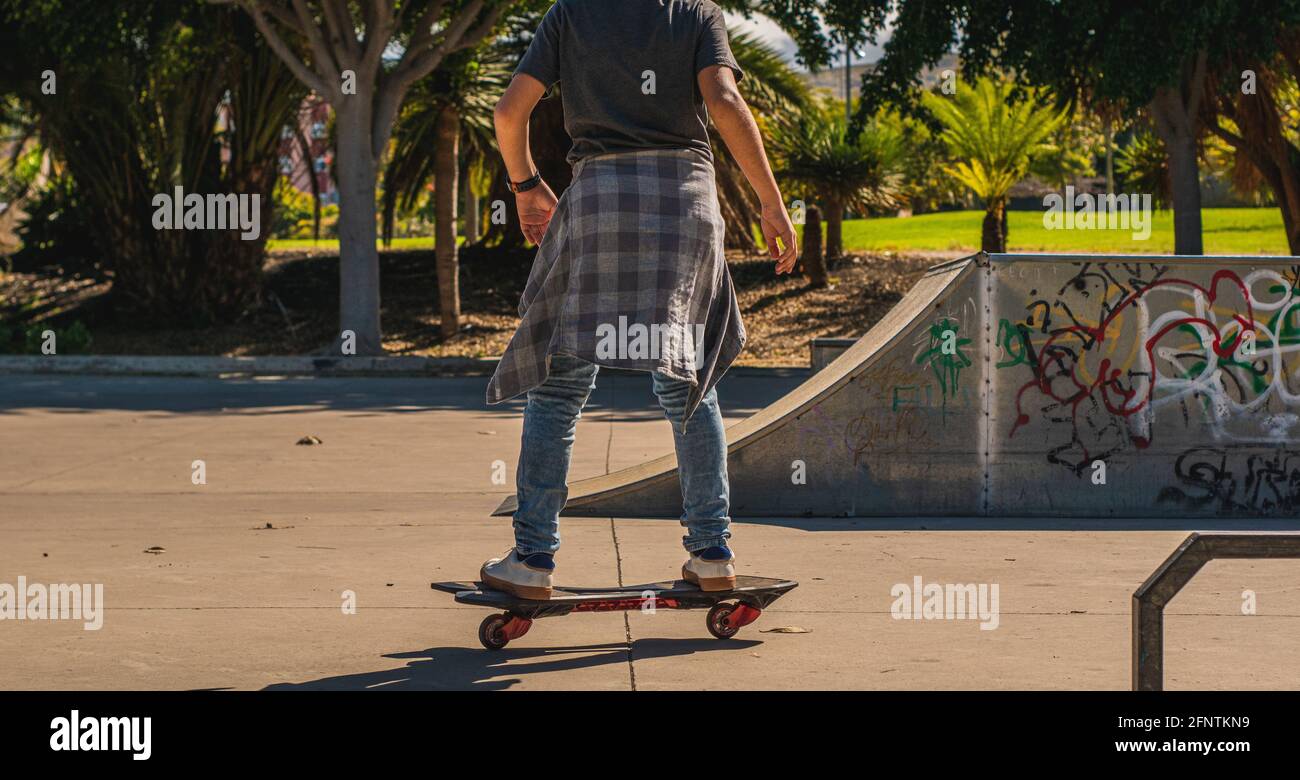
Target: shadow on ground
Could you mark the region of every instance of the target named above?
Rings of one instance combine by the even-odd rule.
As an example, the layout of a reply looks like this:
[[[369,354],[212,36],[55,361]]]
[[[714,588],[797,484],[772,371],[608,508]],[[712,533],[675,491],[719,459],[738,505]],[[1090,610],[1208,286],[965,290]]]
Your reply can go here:
[[[193,377],[139,377],[20,375],[0,379],[0,413],[37,408],[73,413],[113,410],[167,413],[216,412],[228,411],[249,414],[300,414],[326,410],[400,414],[444,410],[456,410],[513,415],[522,413],[522,399],[490,407],[484,400],[488,377],[364,378],[269,377],[254,379],[228,379]],[[718,389],[725,415],[751,415],[796,387],[807,377],[806,372],[776,369],[770,372],[749,369],[724,377]],[[621,415],[613,421],[662,417],[648,375],[601,374],[586,411]]]
[[[866,531],[870,532],[901,531],[1005,531],[1010,532],[1033,531],[1254,531],[1300,531],[1300,518],[1288,517],[1264,518],[1128,518],[1116,517],[1070,518],[1028,517],[1018,518],[996,517],[904,517],[804,518],[766,517],[751,518],[734,517],[733,522],[740,525],[748,524],[777,526],[810,532],[831,531]]]
[[[408,661],[405,666],[362,673],[329,677],[298,683],[281,683],[268,686],[263,690],[502,690],[516,686],[528,676],[585,669],[637,660],[690,655],[701,652],[732,652],[750,649],[763,643],[755,640],[676,639],[645,639],[633,641],[630,653],[627,643],[617,643],[547,648],[507,648],[497,651],[460,647],[439,647],[416,651],[387,654],[382,657]]]

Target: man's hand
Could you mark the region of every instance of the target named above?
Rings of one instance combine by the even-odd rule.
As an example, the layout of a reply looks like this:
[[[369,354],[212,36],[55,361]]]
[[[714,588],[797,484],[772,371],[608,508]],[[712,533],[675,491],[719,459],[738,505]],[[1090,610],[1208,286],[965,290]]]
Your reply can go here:
[[[763,204],[761,212],[761,231],[770,256],[777,261],[776,270],[777,275],[792,272],[798,257],[798,249],[796,243],[795,230],[783,203]]]
[[[547,184],[543,181],[537,186],[524,192],[516,193],[516,204],[522,232],[529,241],[536,245],[540,245],[549,225],[557,203],[557,198]]]

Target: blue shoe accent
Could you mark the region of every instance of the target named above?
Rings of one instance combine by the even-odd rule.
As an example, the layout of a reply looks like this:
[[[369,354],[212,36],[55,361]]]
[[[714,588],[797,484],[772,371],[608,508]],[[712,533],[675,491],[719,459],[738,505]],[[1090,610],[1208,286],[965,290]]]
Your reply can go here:
[[[537,553],[524,557],[520,557],[516,551],[516,558],[531,568],[549,571],[553,571],[555,567],[553,555],[544,553]]]
[[[721,546],[707,548],[695,554],[701,559],[708,561],[723,561],[732,559],[732,553],[727,547]]]

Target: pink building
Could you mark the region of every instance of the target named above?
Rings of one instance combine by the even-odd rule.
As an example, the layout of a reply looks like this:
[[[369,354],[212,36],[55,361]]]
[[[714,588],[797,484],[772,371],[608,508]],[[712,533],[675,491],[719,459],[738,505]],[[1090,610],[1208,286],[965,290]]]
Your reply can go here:
[[[288,177],[292,186],[300,192],[311,194],[311,181],[308,176],[315,176],[323,204],[337,203],[337,189],[330,175],[330,165],[333,160],[333,152],[329,144],[328,133],[329,105],[313,95],[309,95],[301,107],[297,129],[287,126],[282,130],[279,160],[281,174]],[[298,133],[306,139],[309,150],[309,160],[304,162],[304,153]]]

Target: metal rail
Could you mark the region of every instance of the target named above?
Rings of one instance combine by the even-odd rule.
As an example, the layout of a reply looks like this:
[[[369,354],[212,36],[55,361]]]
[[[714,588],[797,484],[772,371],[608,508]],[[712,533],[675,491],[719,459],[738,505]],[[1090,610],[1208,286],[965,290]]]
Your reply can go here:
[[[1216,559],[1300,558],[1300,533],[1198,532],[1190,535],[1133,594],[1132,621],[1132,690],[1163,690],[1163,609],[1207,562]]]

